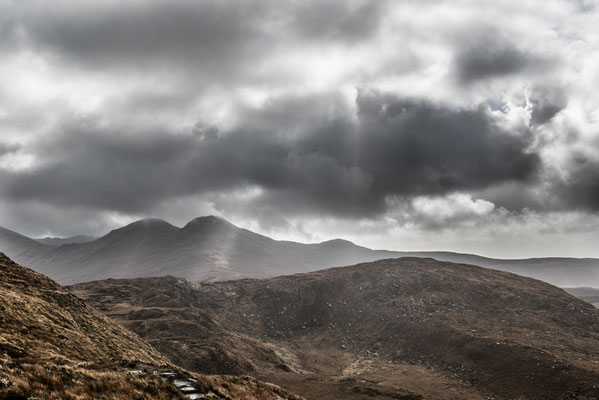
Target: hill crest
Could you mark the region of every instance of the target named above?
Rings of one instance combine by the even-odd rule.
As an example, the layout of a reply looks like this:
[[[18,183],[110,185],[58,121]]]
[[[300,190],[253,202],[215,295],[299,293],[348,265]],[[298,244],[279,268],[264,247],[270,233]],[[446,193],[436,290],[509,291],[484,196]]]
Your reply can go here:
[[[549,284],[513,274],[469,265],[448,263],[422,258],[400,258],[259,280],[251,279],[193,284],[174,277],[100,281],[76,285],[70,288],[91,304],[145,337],[155,346],[187,367],[209,373],[253,374],[313,399],[363,399],[367,392],[382,398],[495,399],[597,398],[599,389],[593,386],[599,379],[599,367],[595,362],[599,354],[599,311]],[[175,339],[171,334],[173,328],[179,333]]]

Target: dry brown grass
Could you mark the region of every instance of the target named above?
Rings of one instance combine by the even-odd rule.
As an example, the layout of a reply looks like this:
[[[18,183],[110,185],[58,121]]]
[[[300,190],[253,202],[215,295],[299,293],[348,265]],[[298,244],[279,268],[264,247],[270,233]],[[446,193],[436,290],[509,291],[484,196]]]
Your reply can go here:
[[[172,383],[152,374],[156,370],[187,373],[181,370],[136,335],[88,306],[81,300],[46,277],[16,264],[0,252],[0,400],[15,400],[38,397],[48,400],[135,399],[180,399],[184,398]],[[222,377],[194,375],[204,390],[207,399],[271,400],[298,399],[275,386],[262,383],[251,378]],[[145,374],[128,374],[129,369],[145,369]]]
[[[302,400],[303,397],[291,394],[275,385],[262,382],[252,377],[248,376],[237,377],[235,376],[208,376],[196,375],[205,386],[208,391],[215,394],[217,398],[234,399],[259,400],[269,399],[274,400]]]
[[[0,389],[0,399],[16,399],[32,397],[39,397],[50,400],[135,399],[183,399],[174,385],[150,374],[138,375],[129,375],[126,370],[118,371],[100,371],[77,368],[74,369],[49,365],[22,365],[16,365],[11,369],[3,368],[3,374],[8,377],[6,386]]]
[[[16,264],[0,253],[0,399],[39,397],[46,399],[93,399],[114,398],[133,399],[148,398],[165,399],[176,398],[177,390],[156,377],[131,377],[126,374],[126,367],[147,366],[174,368],[168,359],[161,355],[137,336],[89,307],[82,301],[46,277]]]
[[[0,377],[5,377],[0,387],[0,400],[16,400],[39,396],[45,400],[77,400],[110,399],[134,400],[147,399],[185,399],[172,383],[152,374],[152,370],[139,375],[129,374],[127,370],[113,371],[100,371],[91,369],[58,367],[51,365],[39,365],[20,364],[10,369],[3,365],[0,369]],[[197,388],[206,395],[205,399],[276,400],[302,400],[302,398],[291,394],[274,385],[261,382],[252,377],[212,376],[197,374],[188,374],[198,381]]]

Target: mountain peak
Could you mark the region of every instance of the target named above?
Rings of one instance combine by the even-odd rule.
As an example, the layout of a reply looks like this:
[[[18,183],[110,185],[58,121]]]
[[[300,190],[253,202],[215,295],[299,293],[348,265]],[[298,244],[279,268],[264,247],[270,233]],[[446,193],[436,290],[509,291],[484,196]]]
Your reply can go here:
[[[322,245],[329,247],[357,247],[355,246],[357,245],[350,241],[344,239],[340,239],[338,238],[318,243]]]
[[[232,227],[235,226],[225,219],[221,217],[212,215],[207,215],[209,216],[204,216],[198,217],[192,220],[185,225],[183,229],[188,229],[200,227],[228,226]]]
[[[169,223],[164,220],[157,218],[145,218],[140,220],[139,220],[129,225],[131,225],[138,224],[147,226],[156,225],[170,225]]]
[[[116,235],[121,236],[126,235],[128,236],[134,234],[144,234],[156,232],[161,232],[171,230],[176,230],[177,228],[169,223],[161,219],[153,218],[146,218],[131,223],[121,228],[116,229],[110,232],[107,236],[112,236]]]
[[[62,237],[52,237],[36,238],[35,240],[41,243],[49,245],[58,246],[65,244],[82,243],[92,241],[97,239],[99,237],[95,237],[86,235],[76,235],[78,236]]]
[[[149,228],[168,227],[172,227],[174,226],[164,220],[156,218],[146,218],[131,223],[122,228],[124,229],[127,228],[144,229]]]

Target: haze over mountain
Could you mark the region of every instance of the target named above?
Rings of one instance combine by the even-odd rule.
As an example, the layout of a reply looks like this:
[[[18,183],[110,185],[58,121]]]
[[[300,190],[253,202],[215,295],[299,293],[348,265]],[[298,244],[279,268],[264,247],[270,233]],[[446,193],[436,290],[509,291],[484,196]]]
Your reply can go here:
[[[398,252],[368,249],[344,240],[332,240],[316,244],[305,244],[287,241],[278,241],[238,227],[219,217],[208,216],[194,219],[180,229],[160,219],[144,219],[112,231],[106,235],[93,241],[55,246],[47,245],[5,229],[0,229],[0,249],[18,262],[27,265],[63,284],[68,284],[108,278],[130,278],[173,275],[193,281],[210,281],[243,278],[261,278],[312,271],[328,267],[347,265],[386,258],[408,256],[431,257],[439,260],[473,264],[508,271],[543,280],[559,286],[599,286],[599,259],[547,258],[520,260],[500,260],[471,255],[446,252]]]
[[[97,239],[97,237],[90,236],[86,235],[78,235],[70,237],[65,238],[57,237],[47,237],[34,239],[44,244],[57,246],[65,244],[74,243],[82,243],[91,241]]]
[[[313,400],[344,399],[495,399],[500,400],[599,399],[599,310],[549,284],[513,274],[468,265],[439,262],[431,259],[401,258],[262,280],[244,280],[196,284],[174,277],[95,281],[69,287],[80,297],[146,339],[159,350],[187,368],[208,373],[250,374],[273,382]]]

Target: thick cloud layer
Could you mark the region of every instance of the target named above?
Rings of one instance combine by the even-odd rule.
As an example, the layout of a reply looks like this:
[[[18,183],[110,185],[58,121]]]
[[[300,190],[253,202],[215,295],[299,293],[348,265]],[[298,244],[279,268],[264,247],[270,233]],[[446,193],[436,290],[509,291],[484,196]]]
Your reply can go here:
[[[567,232],[584,244],[591,234],[585,221],[595,221],[599,207],[599,74],[599,38],[595,27],[599,11],[591,3],[551,1],[475,3],[468,1],[246,1],[201,0],[103,2],[62,0],[50,3],[11,1],[0,2],[0,190],[0,224],[33,235],[98,234],[139,217],[158,216],[181,223],[203,213],[218,213],[242,225],[284,238],[318,240],[352,232],[352,239],[377,247],[424,243],[424,237],[452,249],[489,252],[490,242],[467,243],[462,237],[476,227],[486,231],[498,248],[507,247],[517,237],[537,238],[528,250],[516,246],[518,254],[533,255],[554,249],[543,240],[553,232]],[[599,256],[589,245],[583,254]]]
[[[271,192],[266,197],[273,205],[293,215],[295,210],[346,216],[363,216],[386,212],[386,199],[390,196],[406,196],[444,194],[460,190],[477,190],[505,182],[527,182],[535,179],[540,162],[538,155],[528,151],[527,136],[512,134],[497,124],[488,109],[461,110],[377,93],[362,94],[357,97],[357,119],[336,118],[307,122],[316,117],[310,103],[313,99],[293,100],[283,99],[284,109],[277,106],[256,111],[246,116],[252,123],[228,132],[218,132],[215,128],[197,127],[191,132],[175,133],[162,128],[140,128],[135,132],[126,132],[122,129],[102,127],[92,120],[69,121],[59,125],[34,147],[39,164],[36,168],[5,174],[2,193],[5,197],[18,201],[42,198],[55,205],[81,205],[127,212],[143,211],[170,198],[214,191],[226,191],[242,185],[256,186]],[[277,112],[290,112],[299,115],[297,126],[289,126],[290,119],[276,116]],[[300,135],[285,134],[290,130],[301,131]]]
[[[275,3],[263,0],[239,1],[208,0],[200,1],[175,0],[167,2],[154,1],[104,2],[77,2],[61,1],[51,4],[42,2],[26,5],[15,2],[15,18],[4,24],[8,39],[17,47],[31,48],[72,67],[99,73],[134,75],[141,69],[172,76],[176,79],[197,85],[209,85],[219,80],[218,84],[230,85],[243,80],[269,82],[273,75],[264,76],[255,66],[279,52],[284,52],[295,46],[300,47],[333,43],[353,43],[370,37],[378,29],[385,2],[346,2],[342,0]]]

